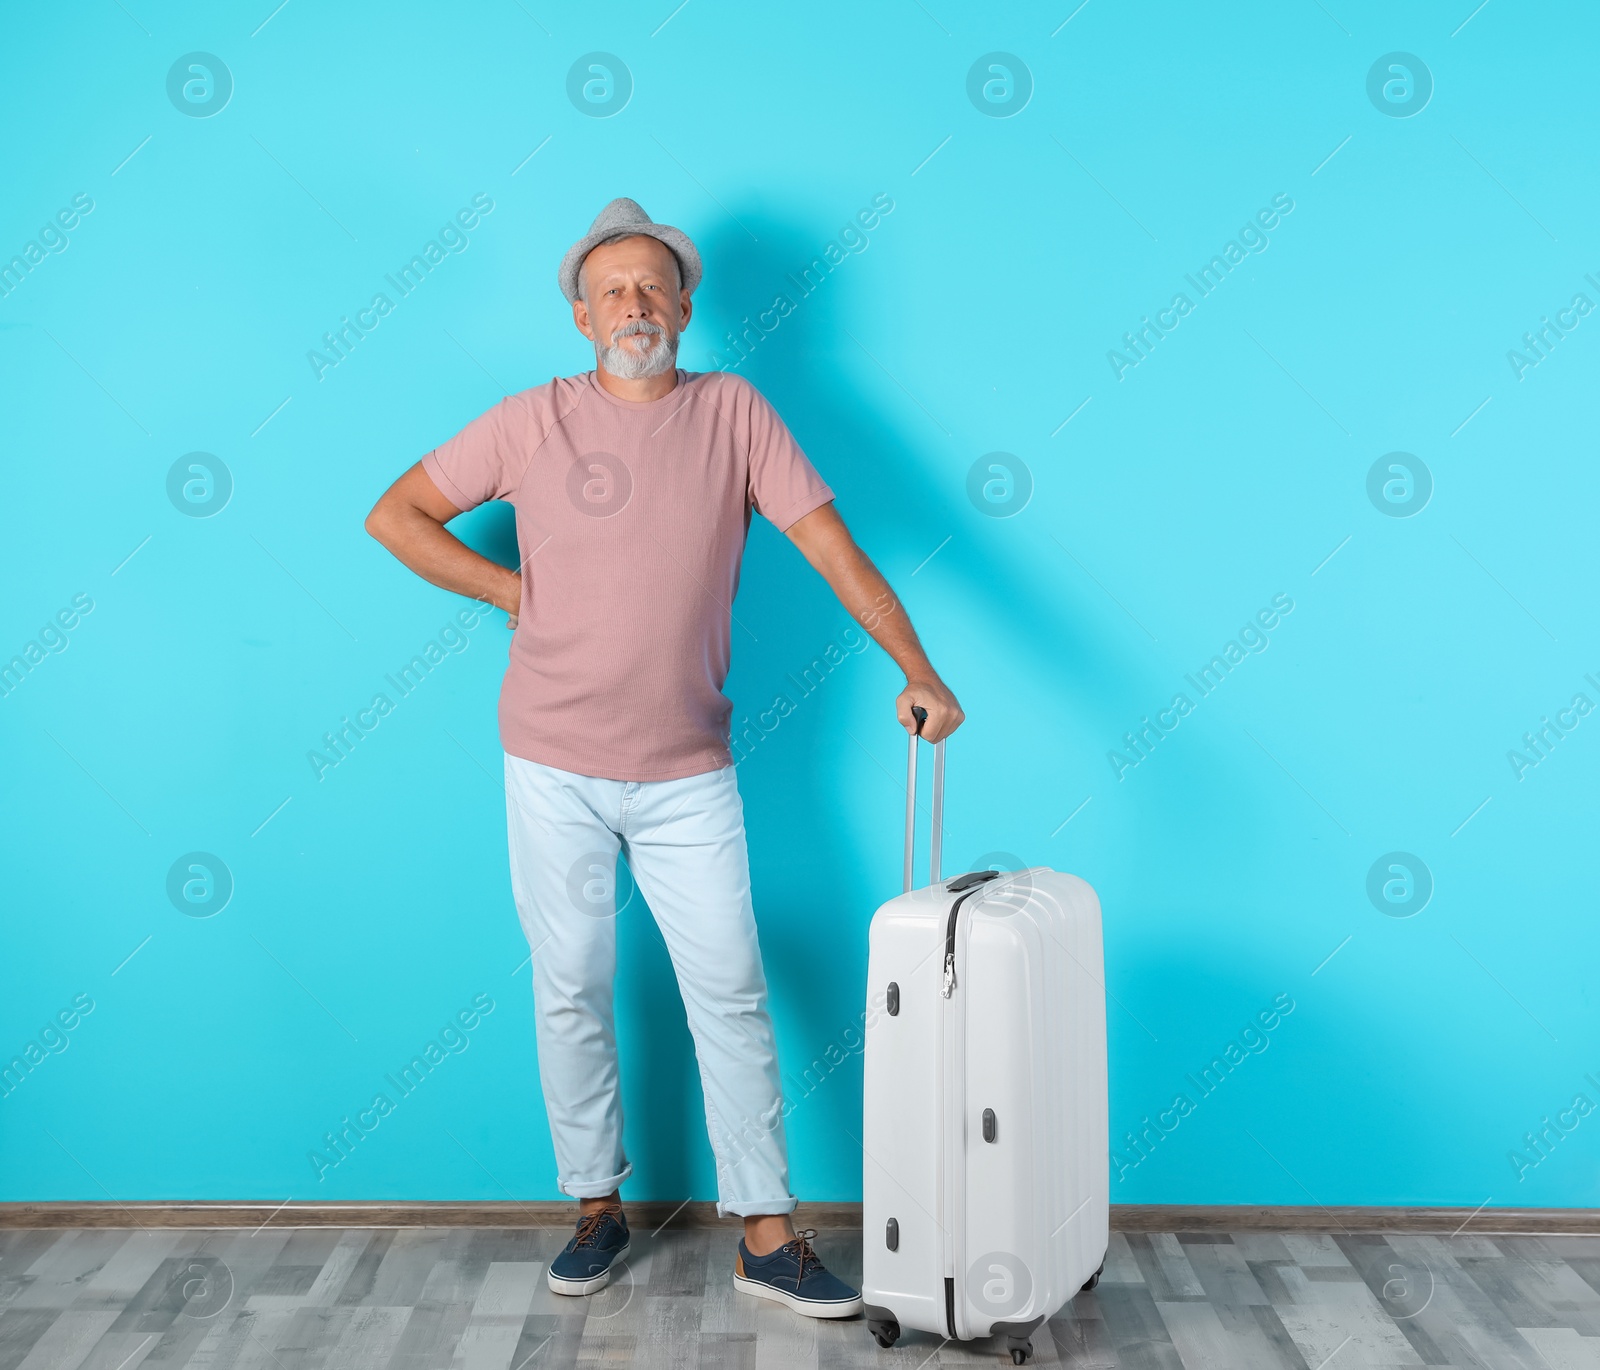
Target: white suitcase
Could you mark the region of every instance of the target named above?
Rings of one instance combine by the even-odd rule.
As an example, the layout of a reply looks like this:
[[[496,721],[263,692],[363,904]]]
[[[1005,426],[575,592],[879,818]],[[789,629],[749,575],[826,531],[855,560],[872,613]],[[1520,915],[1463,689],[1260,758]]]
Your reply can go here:
[[[911,890],[918,737],[910,737],[904,894],[882,905],[871,922],[864,1069],[863,1298],[870,1329],[880,1346],[891,1346],[905,1326],[960,1340],[1003,1335],[1016,1365],[1027,1360],[1033,1331],[1077,1293],[1096,1284],[1108,1248],[1109,1180],[1105,1019],[1100,905],[1092,887],[1077,877],[1039,866],[1011,873],[975,872],[939,881],[944,742],[935,745],[930,887]]]

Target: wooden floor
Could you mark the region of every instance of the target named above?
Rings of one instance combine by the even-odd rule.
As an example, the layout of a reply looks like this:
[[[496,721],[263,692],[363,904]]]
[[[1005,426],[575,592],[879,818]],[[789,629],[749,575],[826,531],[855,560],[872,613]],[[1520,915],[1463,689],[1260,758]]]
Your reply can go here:
[[[874,1346],[862,1321],[814,1322],[733,1291],[730,1276],[736,1228],[635,1231],[630,1269],[603,1293],[584,1300],[555,1297],[544,1284],[545,1265],[568,1233],[540,1229],[26,1230],[0,1232],[0,1370],[132,1370],[139,1366],[231,1370],[449,1370],[543,1370],[574,1366],[907,1367],[1010,1363],[995,1343],[950,1344],[913,1332],[887,1353]],[[1550,1370],[1600,1370],[1600,1237],[1244,1233],[1114,1234],[1104,1279],[1035,1334],[1036,1364],[1087,1367],[1335,1370],[1422,1365]],[[860,1233],[825,1231],[817,1246],[832,1269],[854,1281],[860,1273]]]

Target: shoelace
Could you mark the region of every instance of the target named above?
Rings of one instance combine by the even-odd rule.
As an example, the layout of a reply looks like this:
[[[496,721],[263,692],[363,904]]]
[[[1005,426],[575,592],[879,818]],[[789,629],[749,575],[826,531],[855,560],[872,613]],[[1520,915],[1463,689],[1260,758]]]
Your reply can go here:
[[[581,1217],[576,1230],[575,1247],[593,1246],[597,1243],[603,1219],[620,1214],[621,1208],[609,1207],[590,1212]]]
[[[782,1250],[793,1251],[798,1261],[796,1288],[797,1293],[806,1274],[812,1269],[822,1269],[822,1264],[811,1244],[811,1239],[818,1235],[817,1229],[805,1229],[798,1232],[795,1237],[783,1245]]]

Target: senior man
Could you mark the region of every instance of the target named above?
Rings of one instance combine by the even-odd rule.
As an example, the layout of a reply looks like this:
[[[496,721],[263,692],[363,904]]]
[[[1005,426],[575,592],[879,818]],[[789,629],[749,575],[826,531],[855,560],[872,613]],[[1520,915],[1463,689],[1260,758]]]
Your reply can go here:
[[[511,879],[520,921],[532,951],[537,1053],[561,1190],[580,1201],[576,1232],[547,1272],[553,1291],[581,1296],[604,1287],[629,1247],[619,1188],[627,1176],[613,1017],[615,860],[621,849],[669,948],[695,1045],[717,1173],[719,1213],[744,1217],[734,1284],[812,1317],[845,1317],[860,1310],[859,1293],[828,1272],[792,1223],[779,1070],[752,905],[742,808],[728,743],[730,619],[752,509],[783,531],[906,675],[895,709],[908,731],[920,706],[930,741],[950,734],[964,718],[886,581],[852,539],[826,485],[768,402],[741,376],[675,367],[703,266],[691,239],[622,198],[611,201],[564,257],[557,276],[578,330],[595,345],[596,368],[509,395],[411,467],[375,504],[365,528],[409,568],[438,586],[505,608],[515,629],[498,709],[505,765]],[[510,570],[468,549],[444,525],[490,498],[513,504],[522,566]]]

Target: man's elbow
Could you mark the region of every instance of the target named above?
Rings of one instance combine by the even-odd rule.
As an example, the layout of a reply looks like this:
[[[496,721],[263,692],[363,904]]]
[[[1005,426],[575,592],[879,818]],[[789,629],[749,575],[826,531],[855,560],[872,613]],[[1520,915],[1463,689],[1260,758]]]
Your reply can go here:
[[[388,541],[387,535],[391,526],[390,512],[387,499],[380,499],[367,516],[364,522],[365,531],[376,540],[386,545]]]

